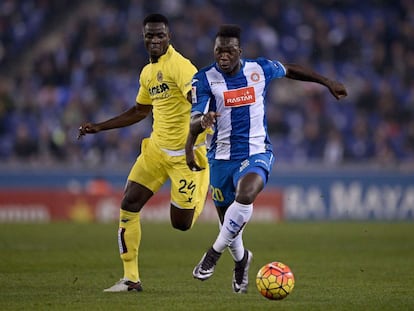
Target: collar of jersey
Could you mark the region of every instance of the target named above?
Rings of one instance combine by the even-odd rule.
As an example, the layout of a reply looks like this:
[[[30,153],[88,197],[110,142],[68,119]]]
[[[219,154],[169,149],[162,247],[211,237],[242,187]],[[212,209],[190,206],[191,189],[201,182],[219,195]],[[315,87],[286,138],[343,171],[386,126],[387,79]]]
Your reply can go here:
[[[221,73],[222,74],[226,76],[228,76],[228,74],[224,73],[220,68],[217,63],[216,61],[214,64],[215,69]],[[241,71],[242,73],[245,63],[244,59],[240,59],[241,66],[239,72],[236,73],[237,76]]]
[[[171,56],[173,54],[174,50],[173,46],[170,43],[165,54],[161,55],[156,63],[152,63],[150,59],[150,61],[153,65],[154,64],[161,62],[164,62],[168,60]]]

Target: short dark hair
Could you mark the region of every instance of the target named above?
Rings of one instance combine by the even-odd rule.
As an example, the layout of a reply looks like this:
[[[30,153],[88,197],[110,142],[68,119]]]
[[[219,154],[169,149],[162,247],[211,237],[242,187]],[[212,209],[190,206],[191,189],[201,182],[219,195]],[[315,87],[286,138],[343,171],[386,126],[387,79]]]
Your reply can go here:
[[[224,24],[222,25],[221,25],[216,35],[216,39],[218,37],[237,38],[240,43],[241,39],[241,28],[239,25],[233,24]]]
[[[163,23],[167,26],[169,26],[169,22],[167,18],[163,15],[158,13],[153,13],[146,16],[143,21],[143,26],[144,26],[149,23]]]

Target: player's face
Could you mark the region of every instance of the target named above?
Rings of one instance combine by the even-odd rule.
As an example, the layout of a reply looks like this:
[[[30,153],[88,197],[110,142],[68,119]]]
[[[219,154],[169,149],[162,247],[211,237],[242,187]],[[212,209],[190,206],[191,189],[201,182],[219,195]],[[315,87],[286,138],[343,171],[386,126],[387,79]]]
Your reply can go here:
[[[152,61],[156,61],[159,57],[166,53],[169,45],[170,37],[169,29],[165,24],[160,22],[154,23],[147,23],[144,27],[143,32],[145,48],[149,54]]]
[[[220,69],[225,73],[231,75],[235,74],[239,71],[240,67],[240,62],[241,50],[239,44],[239,40],[236,38],[221,37],[217,37],[215,41],[214,52],[214,56],[217,64]]]

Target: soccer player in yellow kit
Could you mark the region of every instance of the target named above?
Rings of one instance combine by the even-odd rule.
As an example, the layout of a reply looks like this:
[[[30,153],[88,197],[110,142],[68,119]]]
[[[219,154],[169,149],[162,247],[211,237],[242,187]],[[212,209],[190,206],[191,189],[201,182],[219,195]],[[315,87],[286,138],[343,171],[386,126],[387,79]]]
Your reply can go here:
[[[161,187],[167,180],[171,179],[171,198],[170,213],[171,223],[174,228],[184,231],[190,229],[204,207],[209,183],[209,173],[206,156],[205,135],[198,140],[194,150],[199,162],[207,169],[197,172],[189,170],[186,164],[185,151],[185,143],[189,129],[191,105],[190,101],[191,81],[197,70],[193,64],[174,49],[170,42],[170,34],[168,18],[160,14],[150,14],[143,20],[143,33],[145,47],[150,57],[150,62],[142,70],[139,81],[140,85],[136,100],[136,105],[120,115],[100,123],[84,123],[79,128],[79,138],[87,134],[91,134],[106,130],[128,126],[137,123],[149,115],[152,110],[153,117],[153,129],[149,138],[145,138],[142,142],[141,152],[130,172],[121,205],[120,212],[118,239],[119,248],[124,270],[124,276],[114,285],[104,290],[106,292],[142,291],[142,287],[138,267],[138,253],[141,237],[140,212],[145,204]]]

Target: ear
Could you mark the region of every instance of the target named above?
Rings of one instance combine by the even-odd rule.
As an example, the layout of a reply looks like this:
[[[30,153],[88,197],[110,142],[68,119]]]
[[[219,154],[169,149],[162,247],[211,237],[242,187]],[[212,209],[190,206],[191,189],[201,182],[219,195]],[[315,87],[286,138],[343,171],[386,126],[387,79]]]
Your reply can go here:
[[[168,36],[168,38],[170,41],[172,37],[172,33],[171,30],[169,26],[166,26],[166,32]]]

